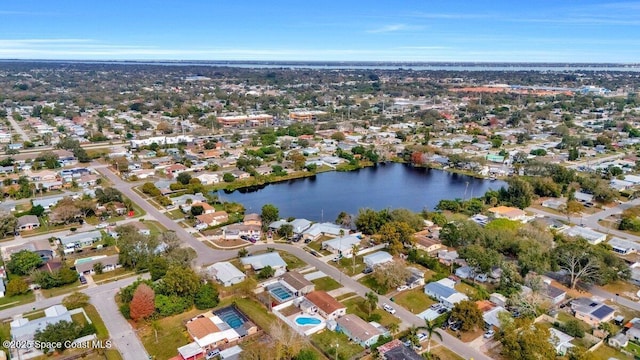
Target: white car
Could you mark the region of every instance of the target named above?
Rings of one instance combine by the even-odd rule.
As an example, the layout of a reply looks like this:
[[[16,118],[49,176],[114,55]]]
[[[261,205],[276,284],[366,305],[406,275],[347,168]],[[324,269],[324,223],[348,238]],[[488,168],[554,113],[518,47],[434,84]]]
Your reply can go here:
[[[408,286],[404,285],[397,287],[397,289],[396,289],[398,292],[408,290],[409,288]]]
[[[427,337],[428,336],[424,333],[418,333],[417,336],[418,341],[420,342],[424,341]]]
[[[97,225],[94,227],[97,229],[102,229],[107,227],[108,226],[107,223],[101,223]]]
[[[489,338],[493,337],[493,336],[495,333],[496,332],[492,329],[489,330],[484,333],[484,338],[490,339]]]
[[[383,309],[391,314],[395,314],[396,312],[396,310],[394,308],[387,304],[383,304]]]

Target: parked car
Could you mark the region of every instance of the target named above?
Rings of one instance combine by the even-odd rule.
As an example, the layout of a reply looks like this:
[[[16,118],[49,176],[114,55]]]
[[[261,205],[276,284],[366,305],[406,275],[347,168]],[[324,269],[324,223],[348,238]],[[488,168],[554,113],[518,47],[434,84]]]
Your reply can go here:
[[[310,253],[311,254],[316,257],[320,257],[320,255],[317,251],[313,250],[311,250]]]
[[[364,274],[369,274],[373,272],[373,269],[368,267],[366,268],[361,272]]]
[[[208,360],[212,359],[220,354],[220,350],[218,349],[214,349],[207,352],[205,359]]]
[[[79,278],[81,284],[87,284],[87,280],[86,280],[85,276],[81,275]]]
[[[495,332],[493,329],[490,329],[484,333],[484,338],[488,339],[494,336]]]
[[[97,225],[94,227],[97,229],[102,229],[107,227],[109,225],[106,223],[101,223]]]
[[[399,286],[396,290],[400,292],[400,291],[404,291],[409,289],[409,287],[405,285],[401,285],[403,286]]]
[[[458,321],[454,323],[450,326],[450,329],[453,331],[459,331],[461,329],[462,323],[463,322]]]
[[[418,341],[422,342],[423,341],[427,338],[427,335],[424,333],[418,333],[417,335]]]
[[[304,243],[307,244],[308,244],[313,241],[312,240],[311,238],[306,238],[308,239],[305,239]]]
[[[443,314],[447,312],[448,311],[447,308],[443,307],[442,307],[438,309],[437,312],[439,314]]]
[[[394,308],[387,304],[383,304],[383,309],[391,314],[395,314],[396,312],[396,310]]]
[[[436,303],[430,306],[431,311],[432,310],[436,311],[442,308],[444,306],[440,303]]]

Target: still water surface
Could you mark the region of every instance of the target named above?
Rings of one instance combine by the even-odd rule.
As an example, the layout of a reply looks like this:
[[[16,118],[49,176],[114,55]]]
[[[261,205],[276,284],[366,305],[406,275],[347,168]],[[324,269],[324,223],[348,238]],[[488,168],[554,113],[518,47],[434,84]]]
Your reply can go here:
[[[416,168],[405,164],[389,163],[350,172],[330,172],[319,174],[312,178],[299,179],[268,185],[260,189],[242,189],[231,193],[219,192],[220,199],[242,203],[249,212],[260,212],[262,205],[270,203],[279,208],[281,217],[291,217],[306,218],[313,221],[334,221],[341,210],[355,215],[360,208],[372,208],[377,210],[385,208],[407,208],[414,211],[420,211],[427,207],[431,211],[441,199],[466,199],[484,194],[488,189],[498,189],[506,184],[501,181],[489,181],[439,170]]]

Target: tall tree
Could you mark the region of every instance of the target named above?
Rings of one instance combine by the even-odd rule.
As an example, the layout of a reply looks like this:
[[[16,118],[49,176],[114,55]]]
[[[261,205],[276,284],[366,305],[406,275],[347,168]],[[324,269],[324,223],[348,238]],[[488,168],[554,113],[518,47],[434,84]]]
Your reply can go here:
[[[377,305],[378,301],[378,295],[373,292],[370,291],[365,294],[365,301],[368,306],[368,312],[370,316],[371,314]]]
[[[26,275],[36,268],[42,265],[42,258],[37,253],[27,250],[22,250],[18,252],[13,254],[12,254],[9,261],[6,265],[8,270],[12,273],[18,275]]]
[[[277,207],[276,207],[272,204],[265,204],[262,208],[261,216],[262,218],[262,224],[263,228],[267,229],[269,225],[273,222],[277,221],[279,218],[279,211]]]
[[[557,247],[554,252],[558,266],[563,270],[565,270],[569,276],[569,286],[574,290],[579,281],[591,282],[595,281],[600,274],[601,264],[600,259],[593,254],[588,243],[583,240],[577,240],[575,241],[569,241]]]
[[[470,300],[465,300],[456,304],[452,310],[450,316],[454,319],[456,319],[461,322],[461,330],[467,332],[476,329],[484,324],[483,313],[478,307],[476,303]]]
[[[423,330],[426,331],[427,335],[427,353],[430,353],[431,349],[431,342],[432,338],[434,335],[442,341],[443,339],[441,333],[439,332],[437,324],[431,320],[425,319],[425,325],[418,327],[419,330]]]
[[[147,318],[152,315],[155,310],[155,294],[153,290],[147,284],[141,283],[136,289],[133,295],[130,305],[130,316],[134,321],[138,321]]]

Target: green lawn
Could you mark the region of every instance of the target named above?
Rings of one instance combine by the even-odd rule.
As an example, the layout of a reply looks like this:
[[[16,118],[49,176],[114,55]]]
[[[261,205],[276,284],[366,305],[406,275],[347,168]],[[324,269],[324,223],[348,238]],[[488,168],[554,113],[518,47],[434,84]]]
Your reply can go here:
[[[92,277],[96,283],[104,281],[112,278],[121,277],[125,277],[129,275],[133,275],[136,273],[132,271],[124,268],[118,268],[112,271],[104,272],[101,274],[96,274],[92,275]]]
[[[183,323],[203,312],[201,310],[193,309],[185,313],[160,319],[155,322],[156,331],[155,332],[151,324],[140,327],[138,333],[140,339],[150,356],[158,360],[164,360],[169,359],[177,355],[177,348],[185,345],[190,342],[189,336]]]
[[[384,286],[380,285],[375,279],[372,275],[366,275],[357,281],[371,289],[378,294],[386,294],[391,290]]]
[[[315,290],[330,291],[342,287],[342,285],[332,278],[327,276],[328,277],[319,278],[312,281],[315,285]]]
[[[360,297],[356,297],[342,302],[347,308],[347,313],[351,313],[356,315],[360,317],[365,320],[367,320],[369,316],[368,310],[369,310],[364,298]],[[379,305],[373,310],[372,314],[376,314],[380,315],[381,319],[380,323],[384,326],[387,326],[392,323],[399,323],[400,320],[387,312],[380,308],[381,304],[377,304]]]
[[[26,294],[11,296],[7,296],[0,299],[0,309],[4,309],[15,306],[33,302],[35,301],[35,294],[31,291]]]
[[[76,313],[76,314],[71,315],[72,321],[77,324],[80,325],[85,325],[87,322],[85,317],[84,314],[80,313]]]
[[[460,292],[466,295],[470,298],[474,298],[476,294],[477,290],[473,287],[470,285],[460,282],[460,283],[455,285],[455,289]]]
[[[100,339],[108,339],[109,335],[108,331],[104,323],[103,319],[102,319],[93,305],[86,305],[84,308],[85,312],[89,318],[96,329],[96,336]]]
[[[25,314],[22,316],[29,320],[34,320],[36,319],[45,317],[45,315],[44,310],[39,310]]]
[[[630,340],[626,348],[625,349],[633,354],[637,356],[640,356],[640,345],[631,341]]]
[[[316,346],[321,349],[327,354],[331,355],[334,359],[347,360],[354,358],[365,350],[360,346],[350,342],[346,335],[327,330],[311,335],[311,342]],[[337,350],[337,357],[336,354],[336,348]]]
[[[85,285],[79,286],[80,284],[79,280],[74,281],[76,282],[70,284],[59,287],[48,289],[43,289],[41,290],[44,297],[48,298],[57,296],[76,291],[80,288],[84,288],[87,286]]]
[[[283,252],[279,254],[282,258],[287,264],[287,269],[291,270],[303,267],[307,265],[305,262],[294,256],[288,253],[284,252]]]
[[[360,273],[364,270],[365,266],[363,262],[362,257],[356,256],[355,265],[354,267],[354,262],[353,258],[343,258],[336,262],[331,262],[330,264],[339,269],[349,276],[352,276]]]
[[[173,220],[177,220],[185,218],[185,214],[179,209],[175,209],[165,213],[166,216]]]
[[[166,228],[156,221],[144,221],[144,224],[150,229],[150,233],[153,237],[154,236],[158,235],[164,232],[166,232]]]
[[[425,310],[429,308],[435,301],[428,297],[424,292],[422,288],[416,288],[418,289],[408,290],[398,294],[393,297],[394,302],[402,306],[406,309],[416,314],[420,313]]]

